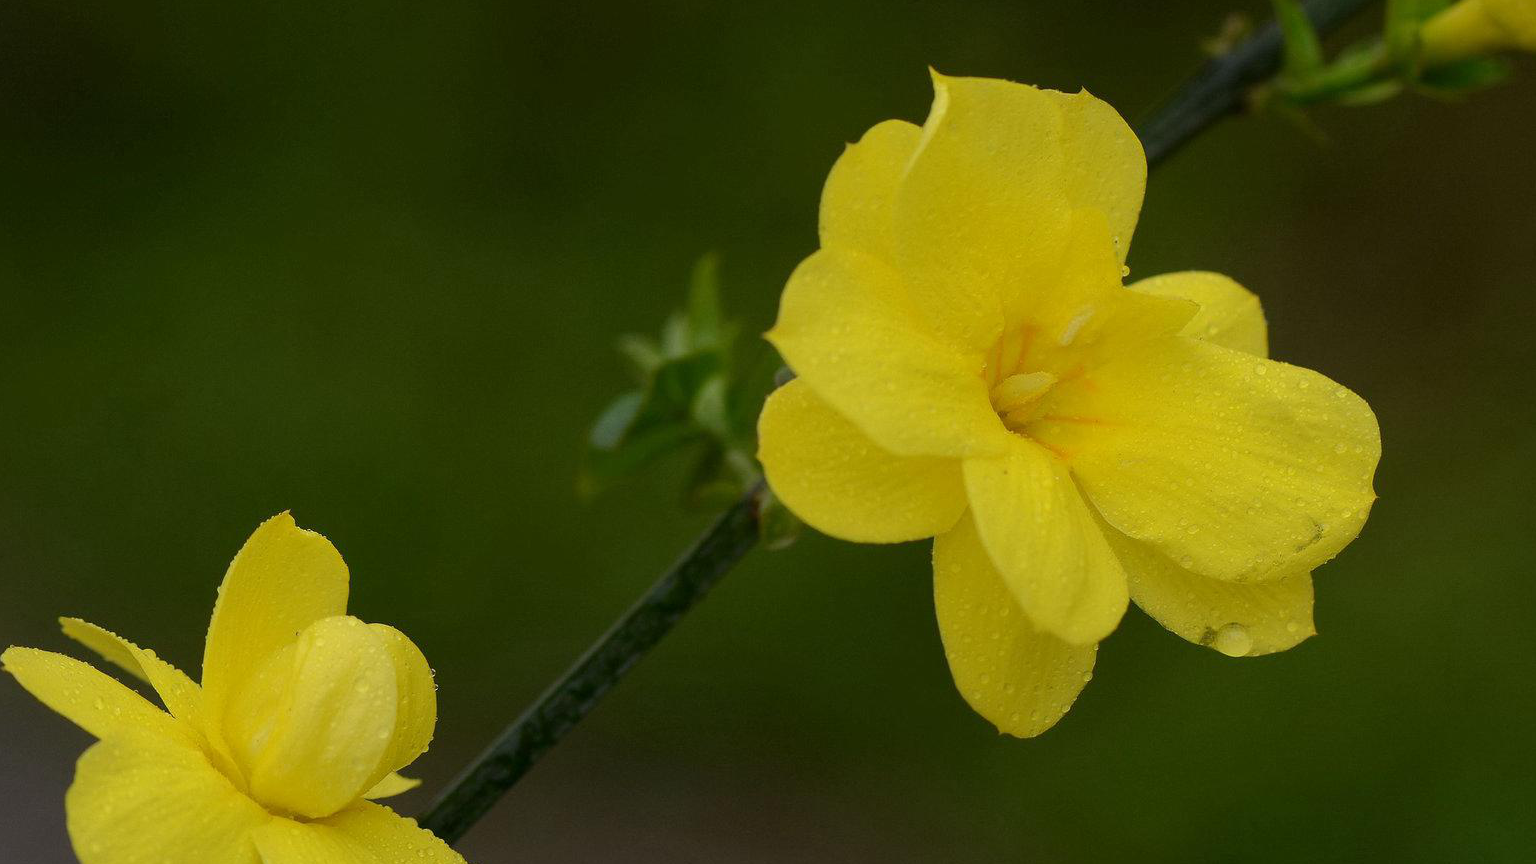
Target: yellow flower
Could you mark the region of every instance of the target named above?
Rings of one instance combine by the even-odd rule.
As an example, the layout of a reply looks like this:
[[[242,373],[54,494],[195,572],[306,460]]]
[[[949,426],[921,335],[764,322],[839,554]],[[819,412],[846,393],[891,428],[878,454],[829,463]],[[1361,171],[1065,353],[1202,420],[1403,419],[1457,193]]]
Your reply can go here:
[[[260,525],[234,559],[220,588],[209,629],[200,686],[148,650],[79,619],[62,619],[65,633],[151,685],[166,707],[164,711],[104,673],[69,656],[14,646],[0,655],[4,668],[37,698],[99,739],[81,758],[65,801],[71,842],[82,864],[405,864],[462,862],[462,858],[417,824],[368,799],[398,794],[418,784],[395,773],[426,750],[436,721],[433,677],[419,649],[398,630],[345,615],[349,572],[335,548],[318,533],[301,530],[286,512]]]
[[[1177,273],[1122,286],[1123,264],[1144,193],[1146,162],[1137,138],[1111,107],[1086,93],[1068,95],[1002,81],[935,76],[935,100],[924,127],[889,120],[874,127],[835,163],[819,209],[821,248],[798,267],[784,290],[777,323],[767,336],[799,376],[771,397],[760,419],[760,456],[773,490],[794,513],[827,534],[858,542],[899,542],[934,536],[935,602],[941,635],[957,686],[973,707],[1007,733],[1031,737],[1055,724],[1090,677],[1097,643],[1116,627],[1130,599],[1179,636],[1235,656],[1286,650],[1313,633],[1311,572],[1356,537],[1374,500],[1372,477],[1381,449],[1375,416],[1361,398],[1317,373],[1267,359],[1266,327],[1257,298],[1227,278],[1210,273]]]
[[[1463,0],[1435,14],[1423,26],[1421,32],[1421,59],[1425,66],[1430,68],[1463,59],[1490,54],[1509,49],[1536,51],[1536,0]]]

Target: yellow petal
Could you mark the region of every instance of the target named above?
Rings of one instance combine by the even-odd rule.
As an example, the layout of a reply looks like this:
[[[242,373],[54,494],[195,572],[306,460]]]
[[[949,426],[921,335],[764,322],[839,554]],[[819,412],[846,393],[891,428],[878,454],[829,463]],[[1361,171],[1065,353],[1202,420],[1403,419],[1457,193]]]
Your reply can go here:
[[[233,787],[196,748],[160,736],[128,735],[108,738],[92,746],[79,760],[74,781],[65,798],[69,836],[81,864],[125,864],[129,862],[152,862],[168,864],[257,864],[259,858],[248,834],[271,818],[264,810]]]
[[[258,526],[232,562],[221,585],[211,620],[203,662],[202,679],[206,717],[214,735],[219,734],[228,702],[260,664],[276,650],[294,642],[298,633],[317,620],[345,613],[348,590],[348,571],[338,552],[322,535],[298,528],[286,511]]]
[[[965,518],[951,531],[935,539],[933,554],[936,611],[943,644],[956,685],[969,704],[1004,733],[1030,738],[1050,728],[1066,713],[1092,674],[1097,645],[1073,645],[1035,627],[1020,607],[1013,591],[993,566],[972,519]]]
[[[1229,656],[1256,656],[1287,650],[1314,634],[1312,578],[1305,571],[1258,583],[1240,583],[1211,579],[1178,566],[1150,545],[1136,541],[1106,526],[1104,533],[1127,571],[1132,600],[1164,627],[1191,642],[1213,648]]]
[[[386,807],[368,802],[363,802],[333,816],[312,823],[301,823],[286,819],[276,819],[252,833],[264,864],[463,864],[465,860],[434,835],[420,828],[414,820],[400,816]]]
[[[364,794],[386,773],[379,770],[396,729],[398,694],[394,656],[383,638],[369,625],[349,616],[336,616],[310,624],[292,649],[277,652],[277,670],[257,677],[262,685],[232,704],[227,726],[231,745],[246,768],[251,795],[271,808],[313,818],[332,814]],[[278,674],[286,666],[287,676]]]
[[[1119,261],[1124,260],[1144,190],[1146,162],[1136,137],[1109,106],[1085,93],[1070,95],[992,79],[952,78],[934,75],[935,99],[918,147],[895,199],[894,230],[899,265],[914,301],[938,329],[961,343],[984,351],[997,340],[997,310],[1018,292],[1041,293],[1053,290],[1070,213],[1084,208],[1104,214]]]
[[[378,799],[396,796],[412,790],[420,786],[422,782],[420,779],[406,777],[397,773],[390,773],[365,793],[363,797],[370,799]]]
[[[322,822],[300,822],[284,818],[275,818],[251,833],[251,838],[259,851],[262,864],[382,864],[381,860],[342,832]]]
[[[86,663],[61,654],[23,647],[11,647],[0,655],[0,664],[29,692],[41,702],[98,738],[131,733],[154,734],[190,743],[195,740],[187,727],[121,683]]]
[[[1420,33],[1420,60],[1425,68],[1432,68],[1468,58],[1514,48],[1536,52],[1536,4],[1528,0],[1462,0],[1442,9],[1425,22]]]
[[[803,381],[793,380],[770,395],[759,418],[759,457],[773,491],[795,515],[825,534],[855,542],[901,542],[934,536],[951,528],[966,508],[966,496],[957,460],[893,455],[880,447],[817,397]]]
[[[847,245],[889,262],[896,260],[892,232],[892,211],[895,192],[919,139],[920,128],[904,121],[891,120],[878,124],[867,131],[857,144],[850,145],[834,165],[823,188],[820,209],[820,240],[823,247]]]
[[[1238,351],[1261,357],[1268,357],[1267,325],[1258,297],[1228,277],[1216,273],[1197,271],[1189,271],[1166,274],[1141,280],[1129,286],[1133,290],[1152,295],[1182,298],[1197,303],[1199,311],[1182,330],[1185,335]]]
[[[810,256],[795,270],[784,290],[777,322],[767,337],[812,390],[875,442],[896,455],[958,456],[993,450],[1002,427],[989,402],[979,353],[968,354],[944,343],[930,333],[902,293],[897,274],[879,260],[852,248],[826,248]]]
[[[62,617],[58,620],[64,635],[89,648],[106,660],[143,682],[154,684],[139,658],[139,650],[131,643],[99,626],[77,618]]]
[[[1009,446],[1003,457],[966,460],[963,468],[972,516],[990,559],[1025,612],[1038,627],[1078,646],[1096,643],[1113,631],[1128,604],[1128,590],[1124,573],[1063,463],[1033,442],[1017,436],[1008,436]]]
[[[1374,500],[1371,481],[1381,450],[1375,415],[1361,398],[1316,372],[1251,356],[1181,336],[1151,342],[1091,372],[1087,385],[1063,393],[1053,408],[1059,419],[1033,425],[1029,433],[1068,458],[1073,474],[1106,521],[1131,537],[1151,543],[1181,566],[1218,579],[1254,581],[1312,569],[1334,556],[1357,535]]]
[[[1122,263],[1126,260],[1145,194],[1147,163],[1140,139],[1113,107],[1084,90],[1072,95],[1046,90],[1046,94],[1055,100],[1063,115],[1061,148],[1065,157],[1066,195],[1072,207],[1096,210],[1104,214],[1110,229],[1118,259]]]
[[[218,769],[243,789],[244,774],[220,735],[209,735],[204,720],[201,689],[187,675],[159,658],[152,650],[145,649],[103,628],[77,618],[60,618],[64,634],[96,651],[104,657],[154,688],[168,711],[179,720],[183,721]]]
[[[341,832],[354,842],[370,850],[382,864],[413,864],[418,861],[427,864],[463,864],[464,859],[429,831],[420,828],[414,819],[398,815],[387,806],[363,802],[323,821],[325,824]]]
[[[1505,32],[1512,47],[1518,47],[1528,51],[1536,51],[1536,4],[1528,0],[1481,0],[1488,14]]]
[[[159,658],[153,651],[140,648],[133,643],[98,626],[77,618],[60,618],[64,634],[97,652],[102,656],[155,688],[169,713],[196,728],[199,724],[200,688],[182,672]]]
[[[395,713],[395,724],[390,741],[375,772],[375,783],[383,782],[390,773],[409,764],[427,750],[433,735],[436,717],[436,690],[431,670],[424,656],[415,644],[400,631],[387,625],[371,624],[370,626],[388,651],[395,676],[397,699]]]

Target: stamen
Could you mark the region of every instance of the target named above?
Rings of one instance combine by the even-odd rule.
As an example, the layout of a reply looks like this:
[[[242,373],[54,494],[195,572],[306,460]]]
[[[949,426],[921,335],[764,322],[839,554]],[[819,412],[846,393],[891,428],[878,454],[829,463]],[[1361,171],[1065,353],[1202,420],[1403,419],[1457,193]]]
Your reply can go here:
[[[1063,330],[1059,339],[1059,344],[1063,347],[1069,346],[1075,339],[1081,330],[1095,314],[1095,308],[1091,305],[1083,308],[1070,320]]]
[[[998,383],[991,391],[990,398],[995,410],[1001,415],[1006,416],[1030,405],[1054,385],[1057,381],[1056,376],[1048,372],[1037,371],[1032,373],[1015,374]]]

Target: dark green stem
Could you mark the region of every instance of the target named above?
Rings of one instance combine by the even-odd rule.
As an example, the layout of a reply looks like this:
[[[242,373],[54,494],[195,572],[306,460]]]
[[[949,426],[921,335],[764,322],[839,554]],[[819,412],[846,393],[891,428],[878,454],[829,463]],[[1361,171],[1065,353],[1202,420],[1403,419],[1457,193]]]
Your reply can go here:
[[[757,543],[760,511],[767,490],[759,480],[738,502],[725,512],[685,554],[578,660],[576,664],[478,756],[450,786],[420,823],[449,843],[455,842],[548,750],[561,740],[636,663]]]
[[[759,541],[759,518],[768,491],[760,481],[752,486],[570,669],[456,778],[420,822],[448,843],[456,842],[543,755],[593,709],[603,696]],[[1227,55],[1211,61],[1140,132],[1150,165],[1159,163],[1199,131],[1242,106],[1247,89],[1273,75],[1279,67],[1282,47],[1278,29],[1271,24]],[[1307,8],[1320,32],[1331,29],[1368,0],[1313,0]]]
[[[1150,167],[1160,163],[1196,134],[1223,118],[1244,110],[1251,89],[1275,76],[1280,69],[1284,53],[1284,42],[1279,25],[1271,19],[1250,38],[1227,53],[1212,59],[1138,130]],[[1304,5],[1318,33],[1330,32],[1373,0],[1312,0]]]

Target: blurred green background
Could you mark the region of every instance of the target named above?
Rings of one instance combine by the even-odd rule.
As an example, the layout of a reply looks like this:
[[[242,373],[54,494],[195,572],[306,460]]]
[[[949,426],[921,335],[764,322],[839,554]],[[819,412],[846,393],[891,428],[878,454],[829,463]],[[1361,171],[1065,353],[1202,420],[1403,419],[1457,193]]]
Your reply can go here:
[[[675,505],[684,465],[665,465],[589,503],[574,494],[581,442],[594,415],[626,385],[613,337],[660,324],[700,252],[720,251],[728,305],[756,332],[769,325],[784,276],[812,248],[818,187],[844,143],[887,116],[921,121],[930,99],[925,66],[1095,92],[1135,122],[1200,62],[1199,45],[1232,10],[1264,15],[1264,3],[826,2],[206,3],[9,0],[0,22],[0,641],[71,651],[53,622],[62,613],[97,621],[195,671],[215,588],[229,559],[259,521],[285,508],[335,541],[353,569],[353,612],[409,632],[437,668],[442,710],[434,749],[414,768],[428,784],[396,805],[414,811],[588,644],[708,521]],[[1318,112],[1323,144],[1274,119],[1235,120],[1212,130],[1155,173],[1130,263],[1138,276],[1191,267],[1227,272],[1263,295],[1276,357],[1319,369],[1369,398],[1386,442],[1371,524],[1317,580],[1319,637],[1284,655],[1235,661],[1179,641],[1134,611],[1101,651],[1096,678],[1061,726],[1035,741],[1001,738],[953,692],[933,622],[926,547],[856,547],[809,535],[787,552],[754,554],[470,835],[462,847],[472,862],[1528,861],[1536,842],[1536,578],[1536,425],[1532,318],[1536,306],[1536,64],[1523,60],[1512,83],[1458,105],[1407,97],[1377,108]],[[38,864],[69,861],[61,797],[88,738],[4,680],[0,693],[0,860]]]

